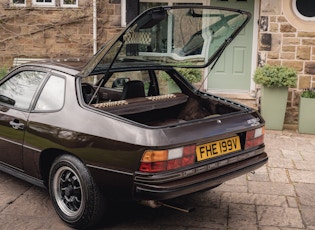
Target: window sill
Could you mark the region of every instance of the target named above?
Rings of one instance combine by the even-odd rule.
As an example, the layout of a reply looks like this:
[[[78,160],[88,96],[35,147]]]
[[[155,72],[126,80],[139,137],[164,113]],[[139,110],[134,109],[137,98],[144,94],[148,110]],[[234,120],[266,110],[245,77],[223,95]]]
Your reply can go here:
[[[30,6],[26,6],[10,5],[11,6],[6,6],[5,5],[4,10],[19,10],[23,9],[32,10],[43,10],[43,9],[47,10],[56,11],[60,11],[65,9],[74,10],[79,10],[83,8],[79,6],[72,7],[66,6],[42,6],[38,5]]]

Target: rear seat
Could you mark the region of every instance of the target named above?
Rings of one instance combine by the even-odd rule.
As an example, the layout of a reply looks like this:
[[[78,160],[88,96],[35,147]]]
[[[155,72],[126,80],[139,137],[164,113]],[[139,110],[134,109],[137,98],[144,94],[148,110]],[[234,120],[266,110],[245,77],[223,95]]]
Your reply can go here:
[[[141,97],[122,100],[93,104],[94,107],[117,115],[123,115],[134,114],[153,110],[158,109],[166,108],[185,103],[188,99],[187,95],[180,93],[175,93],[173,94],[159,95],[157,96]]]

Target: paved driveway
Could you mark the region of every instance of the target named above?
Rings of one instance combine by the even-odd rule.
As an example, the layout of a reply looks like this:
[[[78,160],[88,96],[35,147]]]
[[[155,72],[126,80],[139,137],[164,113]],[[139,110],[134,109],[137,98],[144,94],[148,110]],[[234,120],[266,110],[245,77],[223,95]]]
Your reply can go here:
[[[112,210],[107,215],[109,223],[101,225],[100,229],[190,229],[260,229],[264,230],[283,229],[315,229],[315,136],[298,134],[294,131],[267,131],[266,138],[266,149],[270,159],[267,165],[258,170],[253,174],[248,174],[228,182],[213,190],[189,196],[182,199],[185,203],[195,207],[195,211],[188,213],[183,213],[163,207],[158,209],[152,209],[132,203],[119,203],[113,206]],[[19,180],[0,172],[0,229],[70,229],[60,221],[53,208],[48,195],[46,191]]]

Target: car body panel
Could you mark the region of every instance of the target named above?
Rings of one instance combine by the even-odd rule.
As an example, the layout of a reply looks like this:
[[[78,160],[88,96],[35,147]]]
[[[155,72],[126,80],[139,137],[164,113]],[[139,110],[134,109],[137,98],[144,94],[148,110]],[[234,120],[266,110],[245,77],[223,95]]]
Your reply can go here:
[[[136,176],[135,188],[135,192],[134,196],[139,199],[158,200],[167,200],[199,191],[208,190],[212,188],[216,187],[221,184],[228,180],[230,180],[247,173],[253,171],[262,166],[267,162],[267,157],[265,152],[260,151],[259,155],[246,159],[240,162],[232,163],[226,166],[222,166],[215,168],[216,164],[217,165],[221,163],[215,163],[201,166],[194,170],[187,170],[177,174],[178,178],[181,178],[180,183],[169,182],[159,183],[155,182],[155,184],[153,179],[145,181],[141,181]],[[182,176],[188,174],[191,176],[184,177]],[[207,169],[214,167],[213,171]]]
[[[76,91],[76,82],[78,78],[58,72],[67,79],[65,103],[62,109],[51,113],[47,112],[34,112],[30,113],[22,112],[9,108],[5,111],[1,111],[1,116],[7,116],[8,112],[13,111],[24,116],[27,121],[25,119],[25,134],[24,141],[20,142],[18,157],[20,157],[20,162],[13,158],[14,163],[21,162],[15,167],[21,170],[26,174],[42,180],[40,161],[41,154],[48,149],[54,149],[59,150],[76,155],[90,167],[95,171],[108,176],[113,174],[117,177],[125,178],[128,184],[132,184],[134,174],[138,169],[141,158],[144,151],[149,148],[173,148],[179,146],[193,144],[191,143],[200,144],[234,136],[252,128],[253,126],[249,121],[255,119],[259,121],[256,125],[261,126],[263,122],[262,118],[258,117],[256,111],[243,106],[243,110],[215,118],[194,120],[180,125],[152,127],[137,123],[131,121],[109,113],[103,113],[77,102],[80,97]],[[37,66],[32,64],[31,69],[42,69],[42,63]],[[4,156],[10,151],[18,152],[12,148],[2,152]],[[223,100],[209,94],[203,94],[203,97],[213,97],[218,100]],[[15,166],[3,158],[2,162]],[[23,142],[23,164],[21,152]],[[24,131],[19,131],[20,135],[24,135]],[[80,114],[80,116],[73,116],[73,114]],[[49,70],[52,73],[58,70]],[[99,123],[95,127],[95,121]],[[224,99],[228,103],[231,101]],[[100,182],[102,185],[107,183]]]
[[[16,168],[23,169],[23,158],[22,153],[24,138],[24,129],[20,126],[26,126],[27,122],[27,118],[28,114],[26,112],[22,111],[15,110],[3,107],[1,107],[0,120],[0,131],[1,135],[0,140],[0,161],[5,162],[10,165]],[[17,127],[13,127],[15,123]]]

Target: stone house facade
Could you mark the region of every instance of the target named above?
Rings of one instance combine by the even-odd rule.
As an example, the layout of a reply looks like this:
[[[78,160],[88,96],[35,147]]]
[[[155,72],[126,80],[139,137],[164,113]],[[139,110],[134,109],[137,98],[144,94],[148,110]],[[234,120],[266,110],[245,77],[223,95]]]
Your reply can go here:
[[[279,64],[294,67],[298,72],[298,78],[297,87],[289,90],[289,98],[287,106],[287,111],[285,121],[288,124],[297,124],[299,100],[301,91],[306,88],[315,88],[315,30],[314,23],[315,11],[311,12],[309,17],[304,17],[297,12],[296,13],[295,5],[299,1],[285,0],[280,1],[266,0],[261,1],[258,53],[258,65],[269,64]]]
[[[71,1],[78,3],[74,7],[60,4],[66,0],[50,0],[47,2],[53,2],[55,6],[45,5],[34,5],[34,0],[6,0],[0,2],[0,65],[8,67],[12,65],[14,58],[46,58],[50,59],[75,58],[85,59],[89,57],[93,54],[93,2],[89,0],[79,0]],[[110,0],[97,0],[97,11],[96,46],[99,46],[107,41],[121,30],[120,23],[121,14],[120,1]],[[46,2],[44,0],[38,2]]]
[[[74,58],[87,59],[103,44],[120,31],[122,27],[138,14],[141,3],[151,6],[156,4],[189,3],[213,5],[233,1],[235,8],[242,8],[241,4],[252,3],[253,9],[252,50],[251,75],[257,66],[265,64],[280,64],[294,67],[298,72],[298,83],[296,88],[290,90],[285,123],[296,125],[298,118],[299,95],[304,88],[315,87],[315,17],[312,13],[306,17],[300,14],[296,6],[301,0],[281,0],[277,1],[271,0],[229,0],[225,1],[219,0],[199,0],[193,1],[187,0],[64,0],[2,0],[0,4],[0,66],[11,67],[14,58],[51,58],[55,59]],[[250,75],[251,86],[248,90],[248,94],[253,95],[254,84]],[[303,0],[308,4],[312,0]]]

